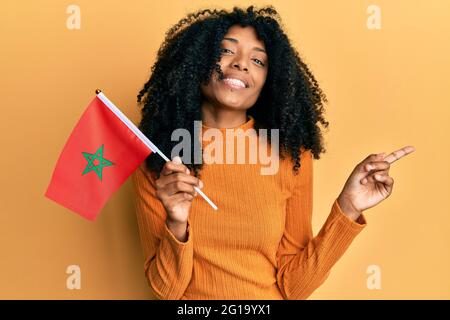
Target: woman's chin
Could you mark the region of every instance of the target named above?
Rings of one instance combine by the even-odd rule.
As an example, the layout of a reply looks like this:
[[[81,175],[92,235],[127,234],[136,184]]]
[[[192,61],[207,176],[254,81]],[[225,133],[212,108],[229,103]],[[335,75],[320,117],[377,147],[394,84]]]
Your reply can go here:
[[[221,103],[224,107],[231,109],[241,109],[242,107],[242,105],[240,101],[229,101]]]
[[[238,97],[234,97],[228,93],[226,97],[218,97],[218,101],[222,106],[235,109],[239,109],[241,108],[243,103],[242,98]]]

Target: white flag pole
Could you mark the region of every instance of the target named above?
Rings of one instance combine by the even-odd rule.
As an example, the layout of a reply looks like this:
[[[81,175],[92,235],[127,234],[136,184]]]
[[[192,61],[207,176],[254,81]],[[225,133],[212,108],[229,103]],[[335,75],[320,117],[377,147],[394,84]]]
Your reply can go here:
[[[102,91],[98,89],[95,91],[97,96],[116,116],[136,135],[152,152],[157,153],[167,162],[171,160],[164,155],[134,124],[101,92]],[[217,206],[198,188],[194,186],[194,188],[212,207],[216,210],[218,210]]]

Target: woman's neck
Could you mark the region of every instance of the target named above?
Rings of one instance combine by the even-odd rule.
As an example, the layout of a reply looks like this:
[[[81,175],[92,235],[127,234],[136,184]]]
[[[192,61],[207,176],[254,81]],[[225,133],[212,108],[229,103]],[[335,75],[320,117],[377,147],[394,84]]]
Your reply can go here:
[[[248,121],[246,110],[241,110],[226,108],[217,107],[213,105],[208,102],[204,102],[202,106],[202,123],[208,127],[215,128],[234,128],[240,126]]]

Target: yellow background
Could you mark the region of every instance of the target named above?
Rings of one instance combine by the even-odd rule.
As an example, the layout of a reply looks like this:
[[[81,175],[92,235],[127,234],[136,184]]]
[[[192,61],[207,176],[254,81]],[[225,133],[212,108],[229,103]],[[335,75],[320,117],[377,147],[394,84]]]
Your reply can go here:
[[[393,164],[390,172],[395,181],[393,194],[379,205],[365,212],[369,223],[334,268],[327,281],[312,295],[311,299],[339,299],[450,298],[449,157],[450,2],[445,0],[415,1],[361,0],[331,1],[107,1],[8,1],[1,2],[0,29],[2,41],[0,67],[1,112],[0,139],[1,143],[0,230],[0,298],[113,299],[152,299],[143,272],[143,259],[133,207],[133,191],[130,178],[113,196],[93,224],[44,197],[56,161],[75,124],[93,97],[95,88],[100,88],[136,124],[140,117],[135,97],[146,80],[165,32],[188,12],[205,7],[230,8],[234,5],[273,4],[280,13],[287,33],[318,79],[329,100],[326,116],[330,123],[330,130],[325,137],[328,152],[315,162],[314,203],[314,231],[318,231],[328,214],[333,200],[339,193],[354,166],[370,153],[389,152],[406,145],[416,146],[416,152]],[[369,30],[366,26],[367,6],[375,4],[381,7],[381,30]],[[81,267],[81,290],[68,290],[66,268],[73,263]],[[72,3],[81,8],[81,30],[68,30],[66,9]],[[368,265],[378,265],[381,269],[381,290],[369,290],[366,285]]]

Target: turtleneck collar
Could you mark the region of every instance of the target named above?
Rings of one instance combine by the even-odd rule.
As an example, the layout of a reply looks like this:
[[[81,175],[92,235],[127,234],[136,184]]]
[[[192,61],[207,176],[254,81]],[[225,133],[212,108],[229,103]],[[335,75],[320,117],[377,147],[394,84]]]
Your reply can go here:
[[[247,121],[244,123],[236,127],[228,128],[219,128],[209,127],[204,124],[202,124],[202,128],[203,130],[212,129],[217,129],[225,133],[227,129],[235,130],[239,129],[243,129],[244,131],[248,129],[253,128],[254,124],[254,119],[251,115],[247,115]]]

